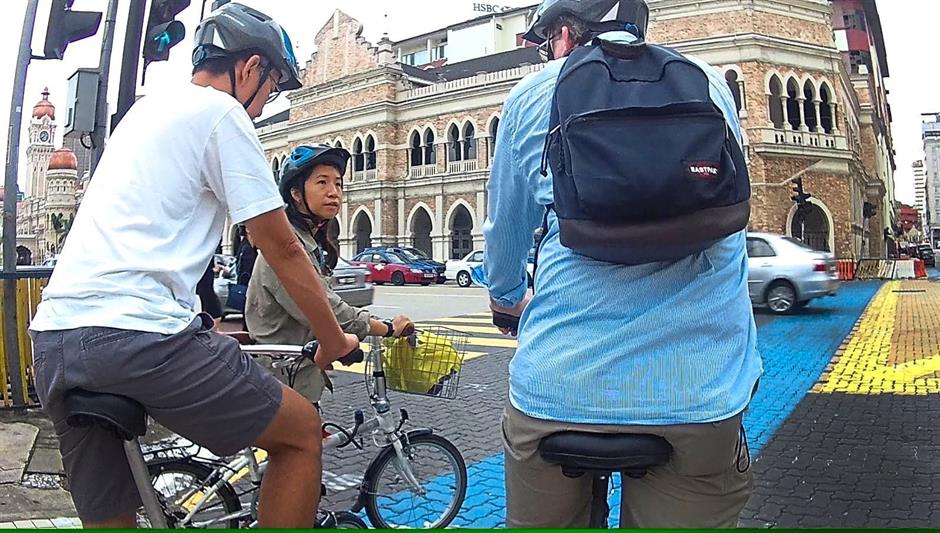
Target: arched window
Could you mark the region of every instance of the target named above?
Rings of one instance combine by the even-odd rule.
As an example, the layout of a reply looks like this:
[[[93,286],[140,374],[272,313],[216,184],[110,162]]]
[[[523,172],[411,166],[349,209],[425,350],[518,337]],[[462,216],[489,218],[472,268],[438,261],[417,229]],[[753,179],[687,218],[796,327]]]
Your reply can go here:
[[[497,116],[491,122],[489,130],[490,142],[490,157],[492,158],[495,153],[497,140],[498,136],[498,132],[500,120]]]
[[[781,79],[775,75],[771,79],[769,84],[770,94],[768,98],[769,112],[770,120],[775,128],[780,129],[784,129],[783,95]]]
[[[433,130],[429,128],[424,132],[424,165],[435,165],[436,163],[435,137]]]
[[[275,157],[272,162],[272,170],[273,174],[276,180],[279,175],[280,169],[280,163],[279,158]]]
[[[411,167],[421,166],[423,163],[423,152],[421,135],[416,131],[411,134],[409,144],[410,152],[409,163]]]
[[[376,153],[376,145],[374,137],[371,135],[369,135],[366,140],[365,151],[365,155],[366,159],[365,164],[365,170],[372,170],[376,169],[377,156]]]
[[[725,74],[726,83],[734,99],[734,100],[738,114],[742,111],[743,107],[742,83],[739,79],[738,73],[734,70],[728,70]]]
[[[469,122],[463,127],[463,160],[475,160],[477,156],[475,133],[475,127]]]
[[[353,168],[354,172],[362,172],[365,168],[365,161],[363,151],[363,147],[361,139],[358,138],[354,141],[352,154],[353,156]]]
[[[801,92],[795,79],[792,78],[787,81],[787,116],[789,124],[793,130],[798,130],[801,125],[802,110],[798,99]]]
[[[810,80],[806,80],[804,84],[803,91],[804,102],[803,103],[804,123],[811,132],[816,132],[818,124],[816,110],[816,91],[814,86]]]
[[[829,134],[833,133],[835,121],[834,118],[834,110],[835,108],[830,90],[827,84],[824,83],[821,88],[820,93],[820,98],[821,102],[820,106],[821,124],[822,129],[825,133]]]
[[[459,128],[455,125],[452,125],[448,131],[448,160],[450,162],[463,160],[463,151],[461,145]]]

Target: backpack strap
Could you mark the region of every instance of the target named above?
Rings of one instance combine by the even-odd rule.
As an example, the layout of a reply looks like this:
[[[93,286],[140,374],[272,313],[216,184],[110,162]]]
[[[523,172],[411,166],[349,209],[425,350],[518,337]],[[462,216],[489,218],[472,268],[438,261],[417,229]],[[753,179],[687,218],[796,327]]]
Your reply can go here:
[[[545,213],[543,217],[543,222],[541,228],[541,234],[535,246],[535,250],[533,260],[533,272],[532,277],[533,285],[532,289],[535,294],[535,281],[538,265],[538,261],[540,250],[548,231],[548,220],[549,212],[554,209],[554,204],[548,204],[546,207]]]

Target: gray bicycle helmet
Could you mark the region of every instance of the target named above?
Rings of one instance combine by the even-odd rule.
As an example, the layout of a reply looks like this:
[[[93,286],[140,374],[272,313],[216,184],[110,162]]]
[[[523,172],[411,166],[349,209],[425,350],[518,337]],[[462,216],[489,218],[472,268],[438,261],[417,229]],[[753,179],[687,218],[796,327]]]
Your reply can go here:
[[[240,52],[256,51],[272,63],[269,68],[280,73],[277,87],[279,91],[301,89],[299,69],[291,41],[285,30],[270,17],[256,10],[238,3],[229,3],[207,15],[195,30],[195,44],[192,57],[193,65],[197,67],[208,59],[227,57]]]
[[[535,44],[543,44],[547,38],[545,30],[561,16],[566,15],[573,16],[587,23],[589,30],[599,33],[609,31],[627,30],[636,32],[640,38],[645,38],[649,20],[649,8],[645,0],[544,0],[539,6],[524,39]]]

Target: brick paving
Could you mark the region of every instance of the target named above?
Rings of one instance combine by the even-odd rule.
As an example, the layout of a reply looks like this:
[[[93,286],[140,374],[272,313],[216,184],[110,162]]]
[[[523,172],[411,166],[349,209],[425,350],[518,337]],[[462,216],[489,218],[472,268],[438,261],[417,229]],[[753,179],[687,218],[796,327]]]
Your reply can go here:
[[[755,491],[740,523],[753,527],[940,527],[940,428],[935,424],[940,414],[937,370],[940,334],[940,284],[924,281],[892,281],[883,286],[818,382],[779,429],[754,463]]]

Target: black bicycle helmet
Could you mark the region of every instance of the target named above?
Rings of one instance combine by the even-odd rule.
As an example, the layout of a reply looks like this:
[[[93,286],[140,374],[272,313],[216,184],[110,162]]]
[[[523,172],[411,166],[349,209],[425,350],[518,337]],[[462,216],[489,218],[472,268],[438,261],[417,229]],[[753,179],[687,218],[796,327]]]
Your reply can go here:
[[[271,62],[270,68],[280,73],[277,90],[281,91],[298,89],[302,87],[299,70],[292,43],[286,31],[270,17],[256,10],[238,3],[229,3],[210,13],[198,26],[195,31],[195,44],[192,57],[193,65],[197,67],[208,59],[227,57],[240,52],[255,51]]]
[[[560,17],[564,15],[572,16],[584,21],[592,32],[600,33],[608,31],[629,30],[638,33],[637,37],[645,38],[649,20],[649,8],[645,0],[544,0],[537,9],[532,22],[523,39],[536,44],[543,44],[547,38],[545,34],[546,29]]]
[[[335,148],[326,144],[317,144],[313,145],[301,145],[294,149],[284,163],[280,173],[278,182],[279,190],[283,200],[288,204],[292,203],[291,191],[298,179],[303,177],[315,166],[323,164],[331,164],[338,168],[341,176],[345,174],[350,157],[350,153],[343,148]]]

